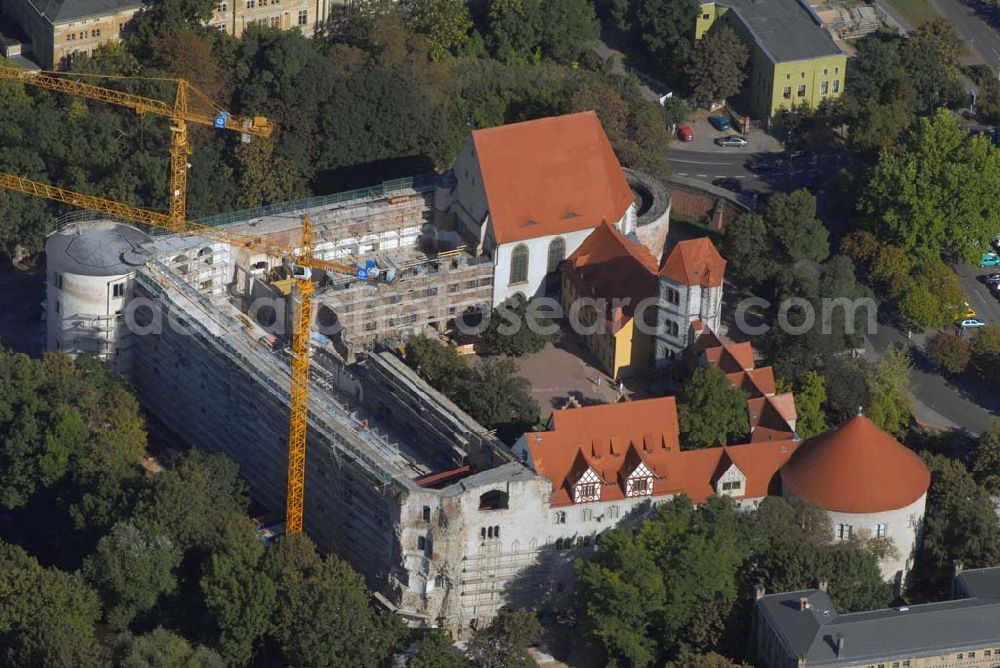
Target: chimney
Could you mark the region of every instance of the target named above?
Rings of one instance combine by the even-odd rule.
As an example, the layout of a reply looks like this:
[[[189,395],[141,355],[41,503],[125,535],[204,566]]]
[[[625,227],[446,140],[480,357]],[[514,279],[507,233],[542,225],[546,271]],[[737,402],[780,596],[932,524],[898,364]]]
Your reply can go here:
[[[754,596],[754,600],[760,600],[765,594],[765,587],[761,584],[755,584],[753,588]]]
[[[845,640],[843,634],[838,634],[836,637],[836,652],[838,657],[843,657],[845,650]]]
[[[799,597],[799,610],[804,611],[810,609],[811,606],[807,597]]]
[[[827,592],[829,583],[826,578],[821,578],[818,580],[817,587],[821,592]]]

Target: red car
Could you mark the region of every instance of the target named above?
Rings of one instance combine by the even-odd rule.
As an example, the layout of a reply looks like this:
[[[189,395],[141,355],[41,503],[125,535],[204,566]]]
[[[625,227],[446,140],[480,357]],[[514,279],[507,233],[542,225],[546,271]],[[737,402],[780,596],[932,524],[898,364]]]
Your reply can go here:
[[[681,140],[685,142],[689,142],[694,140],[693,130],[687,125],[680,125],[678,128],[678,133]]]

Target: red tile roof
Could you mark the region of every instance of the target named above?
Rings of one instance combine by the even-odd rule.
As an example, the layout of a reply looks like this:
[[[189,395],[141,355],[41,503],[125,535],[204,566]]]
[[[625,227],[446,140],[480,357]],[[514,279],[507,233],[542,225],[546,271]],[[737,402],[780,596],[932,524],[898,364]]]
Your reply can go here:
[[[612,225],[603,222],[562,265],[562,270],[572,283],[578,295],[606,300],[607,311],[604,315],[614,334],[633,317],[635,308],[642,300],[656,296],[658,292],[658,282],[655,259],[645,246],[631,241]],[[613,299],[626,299],[619,313],[615,313]]]
[[[616,223],[624,216],[634,197],[601,124],[593,110],[474,131],[472,137],[484,184],[495,240],[500,244],[594,228],[602,222]]]
[[[839,427],[806,442],[781,471],[783,485],[798,498],[815,504],[827,510],[861,514],[898,510],[913,503],[927,492],[930,482],[930,472],[918,456],[872,422],[869,418],[859,415],[849,420]]]
[[[722,285],[726,263],[709,238],[702,238],[678,242],[667,257],[660,271],[660,275],[681,284],[690,286],[717,287]]]
[[[721,343],[717,346],[703,347],[702,351],[708,364],[718,368],[727,374],[731,374],[754,369],[755,363],[752,347],[748,341],[741,343]]]
[[[757,369],[752,369],[726,374],[732,385],[745,391],[752,398],[767,395],[773,395],[776,391],[776,385],[772,367],[764,367]]]
[[[555,411],[550,431],[525,434],[524,438],[536,471],[550,479],[553,486],[552,504],[556,506],[572,504],[571,487],[589,467],[601,480],[601,501],[625,499],[625,480],[641,461],[654,475],[652,495],[685,494],[696,503],[702,503],[713,493],[718,478],[728,467],[727,459],[741,470],[748,480],[742,496],[751,498],[762,497],[773,491],[777,472],[800,442],[788,439],[696,450],[682,450],[678,443],[678,425],[674,397],[653,399]]]

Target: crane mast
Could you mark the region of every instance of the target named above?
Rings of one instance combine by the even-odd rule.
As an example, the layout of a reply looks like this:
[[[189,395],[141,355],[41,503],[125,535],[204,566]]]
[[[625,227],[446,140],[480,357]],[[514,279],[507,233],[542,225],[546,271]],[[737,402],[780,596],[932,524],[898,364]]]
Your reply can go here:
[[[303,237],[300,249],[269,245],[265,242],[190,222],[186,218],[187,161],[192,151],[187,134],[187,122],[264,137],[271,135],[272,127],[265,117],[235,117],[224,111],[184,79],[164,79],[177,86],[174,103],[106,88],[78,80],[65,73],[28,71],[0,66],[0,80],[16,81],[50,90],[132,109],[140,115],[153,114],[168,118],[171,124],[169,207],[166,214],[137,207],[113,200],[79,193],[7,173],[0,173],[0,188],[45,199],[174,232],[187,232],[290,261],[295,282],[293,309],[297,306],[291,337],[291,359],[290,408],[286,502],[286,534],[301,533],[303,529],[304,492],[308,414],[313,284],[311,278],[312,269],[355,275],[355,268],[349,265],[316,259],[313,253],[313,234],[308,218],[303,218]],[[203,107],[192,105],[192,100],[198,101]],[[105,76],[106,79],[130,79]]]

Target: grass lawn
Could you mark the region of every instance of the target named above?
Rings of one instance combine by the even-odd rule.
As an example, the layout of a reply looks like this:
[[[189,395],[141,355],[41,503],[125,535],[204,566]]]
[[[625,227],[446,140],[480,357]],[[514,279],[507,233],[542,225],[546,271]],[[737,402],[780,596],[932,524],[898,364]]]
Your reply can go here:
[[[931,4],[930,0],[886,0],[894,8],[910,23],[915,26],[924,21],[942,17],[935,7]]]

